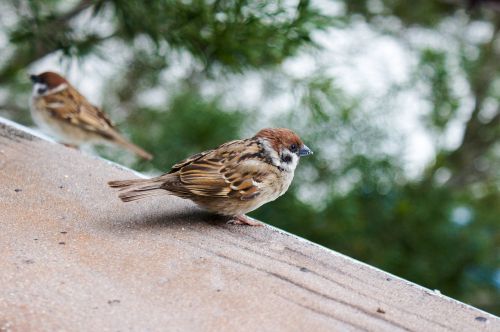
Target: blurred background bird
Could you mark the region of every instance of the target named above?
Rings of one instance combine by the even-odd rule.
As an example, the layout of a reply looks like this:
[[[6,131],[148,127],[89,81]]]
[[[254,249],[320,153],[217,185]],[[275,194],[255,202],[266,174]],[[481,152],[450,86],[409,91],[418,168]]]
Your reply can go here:
[[[45,72],[38,75],[30,75],[33,85],[31,105],[31,113],[34,121],[41,129],[67,145],[77,147],[86,144],[115,144],[131,151],[143,158],[148,160],[152,159],[152,155],[141,148],[131,143],[121,135],[104,113],[100,109],[88,102],[86,98],[75,89],[65,78],[54,72]]]

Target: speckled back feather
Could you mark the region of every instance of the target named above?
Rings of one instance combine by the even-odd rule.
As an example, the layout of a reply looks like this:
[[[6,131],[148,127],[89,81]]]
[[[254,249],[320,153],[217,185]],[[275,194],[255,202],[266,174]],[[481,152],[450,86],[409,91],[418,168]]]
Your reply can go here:
[[[158,189],[163,189],[179,197],[192,199],[197,197],[216,198],[232,198],[242,200],[251,200],[260,194],[258,186],[264,174],[261,167],[250,162],[243,162],[260,157],[262,150],[256,138],[243,140],[238,140],[226,143],[215,149],[196,154],[174,165],[168,173],[156,178],[144,180],[137,180],[115,181],[109,182],[109,186],[128,191],[120,193],[119,197],[124,201],[130,201],[150,196],[146,192],[150,192],[155,196]]]

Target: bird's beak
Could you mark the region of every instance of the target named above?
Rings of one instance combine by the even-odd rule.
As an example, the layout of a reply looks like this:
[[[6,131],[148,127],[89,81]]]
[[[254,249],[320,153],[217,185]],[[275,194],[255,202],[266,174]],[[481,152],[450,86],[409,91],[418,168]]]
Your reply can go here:
[[[39,79],[37,75],[32,75],[34,74],[30,75],[30,78],[33,83],[38,83],[39,81]]]
[[[303,145],[302,148],[301,147],[298,154],[300,158],[301,157],[313,154],[313,151],[309,149],[306,145]]]

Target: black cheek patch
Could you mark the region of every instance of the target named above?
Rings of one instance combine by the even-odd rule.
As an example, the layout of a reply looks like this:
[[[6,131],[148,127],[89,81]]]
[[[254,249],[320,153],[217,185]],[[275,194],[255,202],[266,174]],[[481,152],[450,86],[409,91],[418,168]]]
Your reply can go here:
[[[292,161],[292,157],[289,155],[284,155],[286,156],[282,156],[281,160],[286,163],[290,163]]]

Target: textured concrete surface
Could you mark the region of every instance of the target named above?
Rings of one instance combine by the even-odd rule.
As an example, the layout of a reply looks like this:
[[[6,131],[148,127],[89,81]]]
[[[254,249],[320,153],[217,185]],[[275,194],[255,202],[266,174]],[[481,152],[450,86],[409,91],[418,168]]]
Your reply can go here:
[[[189,202],[172,197],[164,197],[123,204],[106,184],[107,180],[133,177],[130,171],[62,146],[34,137],[21,129],[15,129],[2,120],[0,129],[0,331],[257,331],[325,331],[329,330],[412,331],[500,331],[500,320],[491,315],[271,227],[231,226],[197,209]]]

